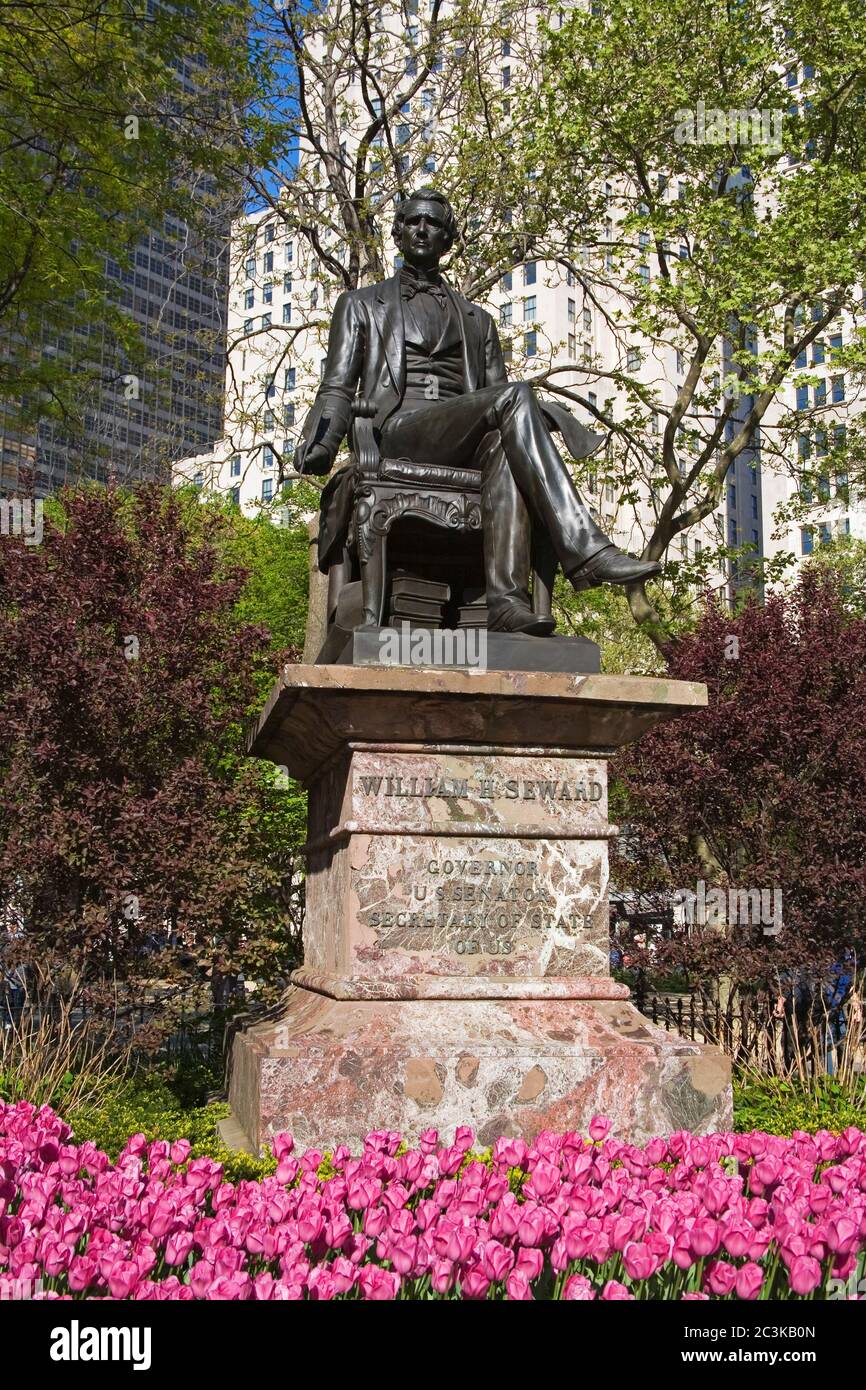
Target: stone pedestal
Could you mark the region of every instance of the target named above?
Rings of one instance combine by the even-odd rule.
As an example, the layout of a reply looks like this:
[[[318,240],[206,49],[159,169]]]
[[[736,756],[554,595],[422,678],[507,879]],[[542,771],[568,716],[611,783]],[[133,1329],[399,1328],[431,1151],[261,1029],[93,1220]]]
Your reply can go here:
[[[628,990],[609,979],[608,862],[607,761],[612,752],[660,721],[706,703],[704,686],[652,678],[407,668],[299,666],[285,668],[252,737],[250,751],[284,765],[310,788],[305,960],[279,1018],[249,1028],[235,1041],[230,1097],[235,1118],[255,1147],[284,1128],[302,1145],[358,1144],[369,1129],[398,1129],[410,1140],[431,1126],[450,1138],[457,1124],[470,1124],[483,1144],[502,1134],[533,1136],[543,1129],[584,1129],[595,1112],[610,1115],[618,1135],[639,1141],[678,1128],[708,1131],[731,1123],[730,1066],[722,1053],[652,1026],[628,1001]]]

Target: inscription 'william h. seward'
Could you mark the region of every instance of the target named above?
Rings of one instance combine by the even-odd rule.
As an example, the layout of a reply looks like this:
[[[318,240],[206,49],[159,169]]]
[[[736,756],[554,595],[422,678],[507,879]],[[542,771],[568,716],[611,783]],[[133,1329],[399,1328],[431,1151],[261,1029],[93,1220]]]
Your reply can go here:
[[[514,778],[501,781],[494,778],[441,778],[433,776],[369,775],[358,778],[363,795],[409,798],[463,798],[474,796],[480,799],[583,801],[595,802],[601,800],[604,788],[597,780],[571,781],[552,779],[530,779]]]

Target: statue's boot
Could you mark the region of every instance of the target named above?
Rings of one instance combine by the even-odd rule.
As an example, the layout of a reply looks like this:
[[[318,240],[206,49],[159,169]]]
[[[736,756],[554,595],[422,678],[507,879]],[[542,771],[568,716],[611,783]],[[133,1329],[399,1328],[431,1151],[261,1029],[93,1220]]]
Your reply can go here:
[[[604,584],[626,584],[645,581],[659,574],[663,568],[660,562],[635,559],[610,543],[566,575],[577,593]]]

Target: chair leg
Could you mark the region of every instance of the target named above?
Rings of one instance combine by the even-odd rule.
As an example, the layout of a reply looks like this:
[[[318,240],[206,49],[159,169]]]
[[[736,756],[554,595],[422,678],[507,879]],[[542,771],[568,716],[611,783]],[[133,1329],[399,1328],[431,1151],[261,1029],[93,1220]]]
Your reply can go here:
[[[327,625],[332,623],[341,591],[348,582],[349,566],[348,552],[344,549],[343,558],[340,562],[332,564],[328,572],[327,611]]]
[[[365,626],[380,626],[383,618],[386,568],[386,535],[381,533],[373,533],[369,557],[360,563],[363,610],[363,621]]]
[[[536,531],[533,537],[532,600],[533,611],[537,616],[550,617],[552,609],[552,594],[557,568],[557,560],[555,552],[547,539]]]

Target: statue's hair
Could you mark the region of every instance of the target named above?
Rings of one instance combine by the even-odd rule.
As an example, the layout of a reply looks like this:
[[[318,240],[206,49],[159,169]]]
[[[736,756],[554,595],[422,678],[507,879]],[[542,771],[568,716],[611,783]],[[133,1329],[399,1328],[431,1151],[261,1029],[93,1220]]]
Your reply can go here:
[[[397,242],[401,236],[406,207],[409,203],[419,201],[431,201],[441,205],[445,213],[446,251],[450,249],[456,239],[458,230],[456,218],[450,203],[446,196],[432,187],[424,186],[414,191],[397,206],[392,227],[392,236]]]

